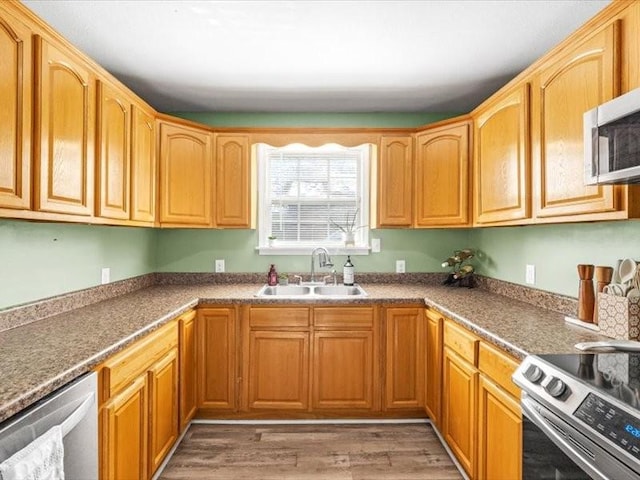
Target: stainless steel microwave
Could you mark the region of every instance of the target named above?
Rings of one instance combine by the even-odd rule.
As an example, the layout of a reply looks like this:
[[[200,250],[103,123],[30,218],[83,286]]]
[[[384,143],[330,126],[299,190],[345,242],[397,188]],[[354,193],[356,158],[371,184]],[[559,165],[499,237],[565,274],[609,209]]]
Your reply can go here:
[[[617,184],[640,183],[640,87],[588,111],[584,115],[585,184],[589,185],[602,184]]]

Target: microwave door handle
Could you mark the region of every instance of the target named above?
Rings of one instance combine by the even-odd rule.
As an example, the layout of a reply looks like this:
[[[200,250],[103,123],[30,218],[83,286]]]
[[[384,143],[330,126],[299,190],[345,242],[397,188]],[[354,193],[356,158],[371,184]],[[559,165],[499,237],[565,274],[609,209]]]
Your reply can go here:
[[[583,116],[583,132],[584,154],[584,181],[585,185],[594,185],[598,183],[599,167],[598,163],[599,159],[593,157],[599,153],[594,151],[594,140],[593,136],[595,130],[597,133],[598,121],[598,108],[596,108],[586,112]]]
[[[521,406],[524,414],[554,443],[573,461],[584,470],[588,474],[597,480],[611,480],[603,473],[591,462],[587,459],[577,450],[554,430],[543,416],[539,414],[533,406],[533,402],[527,398],[522,398],[521,402]]]

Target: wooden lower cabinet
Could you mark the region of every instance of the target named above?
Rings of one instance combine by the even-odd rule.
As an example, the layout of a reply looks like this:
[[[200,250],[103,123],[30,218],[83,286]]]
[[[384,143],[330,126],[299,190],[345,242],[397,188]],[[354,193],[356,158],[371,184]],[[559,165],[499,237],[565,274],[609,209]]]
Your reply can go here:
[[[476,400],[477,396],[478,372],[475,367],[464,360],[446,346],[444,350],[442,405],[442,432],[445,440],[469,476],[474,479],[475,454]]]
[[[100,479],[105,480],[136,480],[148,478],[147,469],[147,427],[148,423],[147,406],[148,405],[146,375],[141,375],[127,388],[113,397],[101,408],[101,456]]]
[[[198,404],[199,408],[222,411],[235,411],[237,407],[236,390],[237,373],[236,368],[236,358],[237,326],[235,308],[203,308],[198,310],[197,339],[197,350]]]
[[[386,335],[386,357],[384,403],[385,409],[405,408],[424,408],[425,362],[425,326],[423,308],[417,307],[393,307],[385,309]]]
[[[263,409],[306,410],[308,406],[309,392],[309,333],[304,331],[297,332],[275,331],[252,331],[250,335],[249,354],[249,374],[248,378],[249,406],[250,410]]]
[[[99,398],[100,479],[105,480],[133,480],[148,479],[153,475],[175,443],[178,433],[178,341],[177,322],[172,321],[105,361],[96,369],[99,377]]]
[[[179,371],[180,385],[179,414],[180,432],[184,431],[195,414],[198,406],[197,401],[197,392],[196,371],[197,367],[196,330],[196,311],[191,311],[178,318],[179,328]]]
[[[322,331],[314,333],[313,390],[312,403],[313,409],[365,409],[369,410],[374,408],[374,335],[372,331]]]
[[[508,394],[494,383],[482,374],[479,378],[478,397],[478,457],[477,480],[505,480],[520,479],[522,475],[522,414],[518,400]]]
[[[149,403],[149,457],[150,475],[155,472],[171,449],[178,437],[178,356],[177,349],[172,349],[168,354],[149,368],[148,373]]]
[[[436,426],[440,426],[441,412],[442,365],[443,346],[442,342],[443,318],[437,311],[428,308],[425,313],[426,317],[426,377],[425,400],[425,410],[431,420]]]

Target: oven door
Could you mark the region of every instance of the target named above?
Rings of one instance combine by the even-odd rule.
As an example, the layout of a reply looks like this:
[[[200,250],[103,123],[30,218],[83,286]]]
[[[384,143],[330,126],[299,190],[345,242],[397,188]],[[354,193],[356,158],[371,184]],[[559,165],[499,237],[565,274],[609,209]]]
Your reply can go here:
[[[583,480],[638,479],[638,475],[602,446],[583,435],[574,427],[526,394],[523,394],[521,405],[523,412],[523,480],[563,480],[568,479]],[[590,437],[596,439],[594,434]]]

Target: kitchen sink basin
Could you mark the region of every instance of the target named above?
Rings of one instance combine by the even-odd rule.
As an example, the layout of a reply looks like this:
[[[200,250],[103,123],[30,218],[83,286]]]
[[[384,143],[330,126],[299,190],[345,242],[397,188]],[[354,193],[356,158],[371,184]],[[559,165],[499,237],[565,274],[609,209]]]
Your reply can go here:
[[[352,286],[340,285],[334,285],[332,286],[319,286],[314,288],[314,294],[322,296],[362,296],[366,294],[361,287],[356,285]]]
[[[288,286],[272,286],[266,285],[258,292],[257,296],[298,296],[309,295],[311,292],[311,287],[305,286],[298,286],[294,285]]]
[[[364,297],[368,294],[358,285],[351,286],[339,285],[326,285],[304,285],[272,286],[264,285],[255,295],[256,297],[267,298],[273,298],[322,299],[351,298]]]

